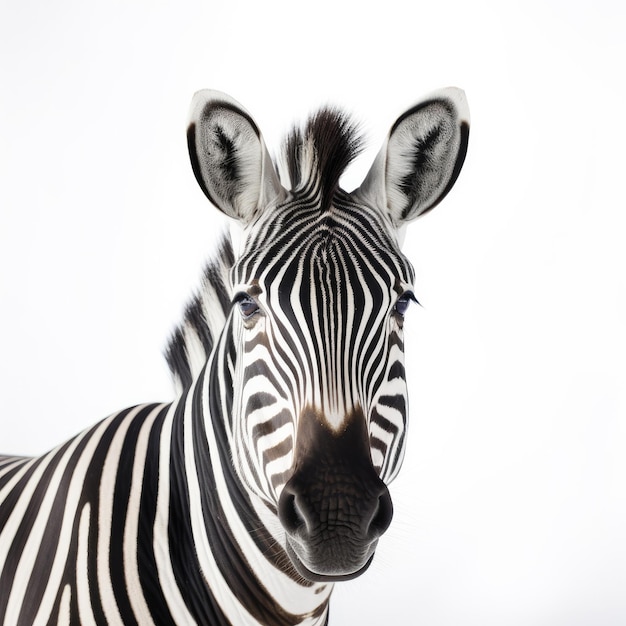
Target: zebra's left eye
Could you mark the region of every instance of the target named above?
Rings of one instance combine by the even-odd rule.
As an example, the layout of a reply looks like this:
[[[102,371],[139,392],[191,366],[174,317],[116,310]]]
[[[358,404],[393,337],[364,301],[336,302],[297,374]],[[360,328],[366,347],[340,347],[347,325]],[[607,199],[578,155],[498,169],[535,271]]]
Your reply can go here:
[[[259,312],[259,307],[257,303],[253,298],[246,294],[239,294],[235,299],[236,302],[240,310],[243,319],[248,320],[252,318],[255,314]]]
[[[411,301],[418,302],[415,296],[411,291],[407,291],[397,300],[395,306],[394,304],[393,312],[401,317],[404,317]]]

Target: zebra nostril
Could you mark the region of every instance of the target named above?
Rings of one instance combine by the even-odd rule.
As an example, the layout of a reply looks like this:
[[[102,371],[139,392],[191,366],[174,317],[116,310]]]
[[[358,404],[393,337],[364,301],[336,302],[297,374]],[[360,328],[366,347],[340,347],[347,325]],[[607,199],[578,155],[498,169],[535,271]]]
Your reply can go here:
[[[297,503],[295,494],[286,487],[285,487],[279,499],[278,508],[278,513],[279,519],[287,532],[293,534],[307,524]]]
[[[390,524],[393,516],[393,507],[391,497],[386,487],[378,499],[377,505],[371,520],[369,528],[369,532],[377,535],[381,535],[386,531]]]

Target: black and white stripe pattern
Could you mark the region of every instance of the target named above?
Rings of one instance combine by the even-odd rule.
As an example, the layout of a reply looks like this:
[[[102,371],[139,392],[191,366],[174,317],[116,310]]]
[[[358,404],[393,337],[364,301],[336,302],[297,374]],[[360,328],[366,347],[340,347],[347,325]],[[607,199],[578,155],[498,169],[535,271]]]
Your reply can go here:
[[[358,133],[344,114],[325,108],[287,139],[284,176],[279,178],[253,119],[231,97],[215,92],[200,92],[194,99],[189,137],[192,166],[202,188],[216,206],[242,224],[241,245],[235,251],[225,238],[166,353],[179,393],[172,404],[144,405],[118,412],[41,458],[0,457],[0,624],[63,624],[210,624],[326,624],[333,582],[356,576],[370,565],[378,539],[391,521],[391,503],[386,486],[401,467],[406,434],[407,397],[403,356],[403,315],[412,296],[413,270],[398,245],[404,223],[431,209],[451,188],[463,162],[467,141],[468,116],[462,92],[447,89],[408,111],[397,122],[362,187],[348,194],[339,187],[339,176],[361,147]]]

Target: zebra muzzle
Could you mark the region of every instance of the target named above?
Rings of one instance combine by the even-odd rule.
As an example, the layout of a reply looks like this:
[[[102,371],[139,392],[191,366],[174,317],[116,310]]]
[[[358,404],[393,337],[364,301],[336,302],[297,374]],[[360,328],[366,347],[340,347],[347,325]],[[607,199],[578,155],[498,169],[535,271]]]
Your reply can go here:
[[[344,428],[338,433],[328,428],[324,419],[314,411],[310,410],[303,413],[299,423],[295,454],[294,471],[282,491],[279,499],[278,516],[286,532],[286,549],[295,567],[304,578],[317,581],[344,580],[356,577],[369,567],[379,538],[390,525],[393,509],[390,494],[385,484],[379,477],[371,461],[365,418],[361,410],[355,411],[347,417]]]

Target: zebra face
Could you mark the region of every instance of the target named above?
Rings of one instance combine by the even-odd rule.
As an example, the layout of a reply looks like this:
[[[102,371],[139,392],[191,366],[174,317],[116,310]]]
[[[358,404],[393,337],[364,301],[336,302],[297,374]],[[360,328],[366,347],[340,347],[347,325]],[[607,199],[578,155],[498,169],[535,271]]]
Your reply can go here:
[[[214,205],[243,224],[242,245],[231,273],[234,300],[228,326],[232,334],[233,367],[232,458],[242,482],[277,514],[277,535],[298,572],[308,580],[342,580],[360,575],[370,564],[379,538],[391,522],[392,506],[387,486],[400,469],[406,440],[407,404],[403,343],[404,314],[413,296],[413,269],[398,247],[404,224],[431,209],[449,191],[460,171],[467,145],[467,111],[462,91],[447,90],[414,107],[398,119],[362,186],[350,194],[339,188],[339,177],[361,146],[354,128],[341,113],[325,109],[312,118],[303,132],[294,131],[286,144],[287,175],[279,179],[258,130],[248,113],[229,97],[216,92],[199,92],[194,100],[189,138],[193,169],[201,186]]]
[[[286,548],[302,574],[308,578],[354,576],[369,564],[378,538],[389,524],[393,507],[386,485],[399,469],[404,451],[407,397],[403,360],[403,321],[412,293],[413,272],[379,211],[338,194],[328,212],[304,208],[298,198],[276,208],[270,219],[252,229],[244,252],[232,271],[235,293],[233,311],[239,373],[234,378],[243,381],[234,398],[240,452],[237,456],[248,486],[263,494],[269,502],[278,502],[278,515],[286,532]]]

